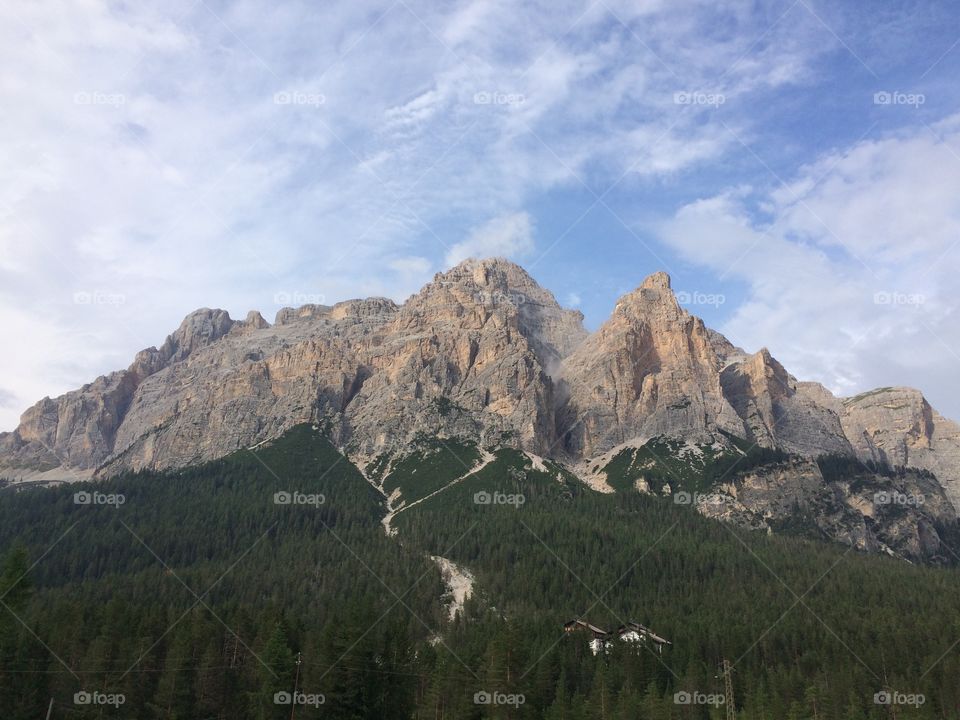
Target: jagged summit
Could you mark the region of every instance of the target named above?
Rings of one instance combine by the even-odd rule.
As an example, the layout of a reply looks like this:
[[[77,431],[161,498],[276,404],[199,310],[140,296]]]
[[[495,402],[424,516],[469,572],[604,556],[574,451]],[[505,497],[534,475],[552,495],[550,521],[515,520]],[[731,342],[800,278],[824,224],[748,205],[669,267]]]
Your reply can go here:
[[[646,289],[671,290],[671,280],[670,275],[663,271],[658,271],[648,276],[639,287],[642,289]]]
[[[631,318],[644,318],[656,316],[678,322],[684,322],[692,316],[681,306],[671,287],[671,278],[667,273],[660,271],[650,275],[635,289],[621,296],[616,302],[613,314],[608,323],[618,316],[622,315]]]
[[[248,311],[248,313],[244,322],[248,326],[252,328],[259,329],[268,328],[270,325],[262,316],[260,312],[255,310]]]
[[[454,282],[469,278],[474,283],[478,285],[493,285],[512,284],[535,285],[536,282],[523,267],[503,257],[471,258],[462,261],[447,271],[436,273],[434,277],[434,282]]]
[[[765,348],[749,355],[678,305],[667,273],[653,272],[633,291],[621,297],[609,319],[589,335],[579,311],[566,309],[523,268],[504,258],[469,259],[440,274],[401,305],[382,297],[280,309],[272,326],[255,310],[238,322],[222,310],[204,308],[190,313],[160,347],[140,351],[128,369],[112,373],[56,399],[46,398],[26,411],[15,432],[0,434],[0,477],[61,467],[105,476],[125,468],[170,468],[216,457],[276,436],[300,422],[322,423],[338,445],[359,462],[403,449],[415,436],[464,437],[487,446],[507,445],[563,460],[591,459],[624,443],[661,436],[706,443],[728,436],[810,457],[832,452],[934,469],[953,501],[960,502],[960,427],[937,414],[917,390],[888,387],[841,402],[820,385],[798,381]]]

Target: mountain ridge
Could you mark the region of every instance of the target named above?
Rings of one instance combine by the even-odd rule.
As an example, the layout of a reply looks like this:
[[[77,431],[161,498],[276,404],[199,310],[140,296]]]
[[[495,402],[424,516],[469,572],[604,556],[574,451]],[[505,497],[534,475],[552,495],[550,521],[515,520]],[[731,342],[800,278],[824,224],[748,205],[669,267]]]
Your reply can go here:
[[[160,347],[139,351],[130,366],[56,398],[44,398],[25,412],[16,431],[0,434],[0,477],[105,477],[122,470],[178,467],[211,459],[274,437],[301,422],[321,422],[336,443],[361,465],[405,447],[419,434],[466,438],[484,445],[514,447],[567,462],[586,461],[635,438],[670,437],[709,444],[731,434],[752,443],[809,458],[828,453],[934,471],[954,505],[960,504],[960,426],[936,413],[919,390],[883,387],[852,398],[836,398],[820,384],[798,381],[765,349],[748,354],[679,305],[666,272],[656,272],[618,300],[610,317],[597,331],[588,334],[579,311],[565,309],[520,266],[500,258],[466,261],[440,274],[400,305],[381,297],[280,309],[271,325],[255,310],[240,322],[224,311],[205,308],[190,313]]]

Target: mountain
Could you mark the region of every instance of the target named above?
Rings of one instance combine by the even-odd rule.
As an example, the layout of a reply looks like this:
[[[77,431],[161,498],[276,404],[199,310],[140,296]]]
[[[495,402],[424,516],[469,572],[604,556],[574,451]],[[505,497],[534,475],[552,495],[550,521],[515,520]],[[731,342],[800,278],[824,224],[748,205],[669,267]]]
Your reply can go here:
[[[610,318],[594,333],[586,332],[580,312],[565,309],[522,268],[503,259],[469,260],[439,275],[400,306],[384,297],[282,309],[271,326],[256,311],[236,322],[223,310],[198,309],[159,347],[140,351],[130,366],[55,399],[45,398],[24,413],[16,431],[0,435],[0,476],[13,480],[59,480],[111,476],[126,470],[179,468],[211,460],[277,437],[302,422],[317,424],[354,463],[370,472],[411,454],[426,437],[482,448],[512,448],[554,461],[600,491],[632,489],[660,493],[714,489],[703,482],[707,476],[736,494],[756,448],[778,451],[753,476],[770,475],[779,493],[745,493],[753,499],[719,513],[698,504],[700,511],[765,529],[786,523],[780,505],[814,511],[807,498],[797,504],[797,488],[814,484],[823,517],[836,517],[817,531],[864,549],[880,549],[914,558],[941,555],[937,525],[953,524],[960,499],[960,426],[940,416],[917,390],[885,388],[847,399],[837,398],[821,385],[797,380],[765,348],[749,355],[681,307],[664,272],[655,273],[618,301]],[[896,488],[888,482],[892,468],[912,468],[936,477],[924,484],[927,506],[905,508],[906,528],[892,529],[872,502],[827,480],[812,461],[825,456],[858,459],[848,473],[860,489],[874,487],[908,495],[917,484],[898,471]]]
[[[890,713],[877,697],[914,698],[897,716],[959,720],[960,563],[956,489],[960,433],[915,390],[888,387],[845,400],[793,376],[766,350],[744,352],[678,305],[666,274],[656,273],[618,301],[612,316],[594,334],[519,267],[503,260],[469,261],[439,275],[402,305],[380,298],[282,309],[272,325],[255,312],[236,322],[221,310],[196,310],[161,346],[139,352],[130,367],[27,410],[17,431],[0,436],[0,702],[9,717],[284,718],[644,718],[713,717],[723,708],[687,705],[682,698],[719,697],[743,718],[880,718]],[[613,641],[596,653],[589,627],[647,629],[670,644]],[[724,659],[735,666],[727,687],[716,672]],[[122,709],[100,707],[90,699],[122,698]]]
[[[521,268],[500,260],[464,263],[441,275],[401,306],[381,298],[280,310],[272,327],[254,312],[244,322],[234,322],[221,310],[198,310],[190,315],[160,349],[144,349],[127,370],[114,373],[55,400],[45,399],[26,412],[17,430],[0,437],[0,465],[9,473],[54,469],[105,476],[122,469],[178,467],[217,457],[276,436],[303,421],[323,421],[339,443],[366,457],[406,444],[418,431],[468,436],[487,442],[509,442],[545,452],[554,441],[553,385],[548,372],[586,335],[579,312],[565,310]]]

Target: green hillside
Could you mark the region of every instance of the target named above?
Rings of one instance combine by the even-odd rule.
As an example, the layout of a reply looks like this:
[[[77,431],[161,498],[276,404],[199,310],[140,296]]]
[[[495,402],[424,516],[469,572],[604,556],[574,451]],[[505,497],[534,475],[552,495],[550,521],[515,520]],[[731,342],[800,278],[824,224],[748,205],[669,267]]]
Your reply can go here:
[[[925,696],[922,706],[897,705],[897,718],[960,718],[960,576],[955,570],[919,567],[818,542],[738,531],[664,499],[627,492],[601,496],[550,462],[542,472],[522,453],[501,449],[484,469],[443,490],[466,469],[442,444],[394,465],[387,478],[409,498],[438,493],[395,517],[395,538],[383,532],[385,498],[317,431],[302,425],[268,446],[179,472],[126,474],[104,483],[0,493],[0,551],[6,558],[0,588],[0,703],[3,718],[44,718],[53,699],[52,718],[290,718],[292,706],[274,704],[275,693],[297,689],[323,704],[296,706],[296,718],[725,718],[724,706],[675,703],[676,692],[703,699],[725,691],[716,667],[725,657],[731,664],[738,718],[844,719],[891,718],[891,707],[873,702],[881,690]],[[584,634],[564,634],[563,622],[581,616],[605,629],[636,620],[672,642],[661,655],[645,644],[614,643],[609,653],[591,654]],[[429,555],[446,557],[474,575],[473,595],[455,621],[448,619],[443,578]],[[124,705],[77,705],[74,693],[123,694]],[[117,505],[74,504],[78,491],[124,497]],[[477,451],[457,446],[471,467]]]

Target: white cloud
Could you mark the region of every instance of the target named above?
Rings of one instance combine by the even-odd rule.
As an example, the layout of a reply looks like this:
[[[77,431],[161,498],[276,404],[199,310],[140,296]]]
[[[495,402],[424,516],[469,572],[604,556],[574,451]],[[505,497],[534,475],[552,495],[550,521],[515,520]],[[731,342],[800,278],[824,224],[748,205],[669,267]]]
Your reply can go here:
[[[728,150],[725,138],[703,121],[705,109],[674,106],[674,91],[701,88],[722,66],[732,67],[721,90],[740,94],[797,80],[829,43],[817,23],[802,13],[770,31],[757,48],[763,63],[735,62],[769,26],[769,8],[739,0],[727,9],[739,32],[726,33],[710,3],[545,1],[528,3],[474,1],[455,4],[368,2],[290,2],[275,6],[242,3],[215,7],[179,0],[159,4],[41,1],[0,4],[0,90],[5,98],[0,135],[0,311],[16,322],[17,349],[0,357],[0,374],[22,407],[0,410],[0,427],[12,428],[26,403],[65,391],[128,363],[139,348],[160,343],[188,311],[201,306],[221,306],[240,316],[252,308],[270,308],[279,291],[323,295],[328,302],[369,294],[401,297],[442,261],[477,253],[521,256],[533,246],[531,207],[548,192],[598,179],[608,184],[630,170],[647,180],[672,177],[715,159]],[[72,301],[76,291],[124,297],[122,305],[78,305]],[[520,103],[476,103],[480,92],[523,96]],[[293,93],[290,103],[274,102],[280,92]]]
[[[493,218],[471,232],[467,239],[454,245],[448,252],[445,259],[446,265],[454,265],[470,257],[479,258],[498,256],[517,258],[525,256],[533,250],[534,244],[532,220],[527,212],[516,212]]]
[[[765,344],[798,377],[819,380],[841,393],[850,394],[877,386],[912,385],[922,389],[940,410],[960,419],[960,388],[955,378],[960,356],[960,303],[956,281],[960,273],[960,130],[955,117],[935,127],[859,143],[843,152],[826,155],[802,170],[786,185],[759,196],[770,217],[763,223],[748,211],[750,193],[744,188],[686,205],[662,228],[661,237],[692,262],[707,266],[715,275],[734,278],[747,286],[747,298],[721,329],[736,343],[754,351]]]

